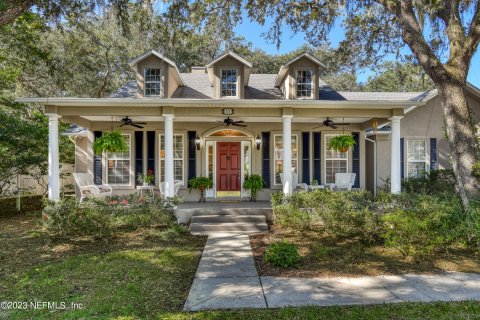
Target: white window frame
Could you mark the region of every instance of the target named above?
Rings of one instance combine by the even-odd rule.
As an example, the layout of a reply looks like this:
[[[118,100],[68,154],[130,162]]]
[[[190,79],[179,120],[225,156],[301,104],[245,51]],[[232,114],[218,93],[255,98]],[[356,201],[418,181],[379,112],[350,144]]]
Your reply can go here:
[[[181,136],[182,140],[182,158],[175,157],[175,148],[174,151],[174,157],[173,162],[180,160],[182,161],[182,177],[181,181],[185,183],[185,153],[186,155],[185,148],[185,135],[182,133],[174,133],[174,138],[177,136]],[[159,145],[158,154],[159,160],[158,166],[160,171],[159,174],[159,183],[163,182],[161,178],[162,178],[162,172],[164,175],[164,168],[162,165],[162,160],[165,160],[165,158],[161,156],[161,150],[162,137],[165,137],[164,136],[163,132],[159,134],[159,138],[158,147]],[[180,180],[175,177],[175,171],[174,174],[174,180]]]
[[[273,137],[273,170],[273,185],[278,186],[282,186],[281,181],[277,184],[276,177],[276,162],[278,161],[282,161],[282,169],[283,167],[283,134],[279,133],[280,134],[274,134]],[[292,156],[292,170],[294,167],[293,162],[296,161],[296,169],[297,177],[298,179],[299,171],[299,163],[298,159],[299,155],[299,140],[298,134],[294,133],[291,140],[292,142],[292,155],[293,155],[293,141],[294,141],[293,137],[295,137],[296,145],[297,150],[295,159],[293,156]],[[276,146],[275,142],[277,136],[281,137],[282,145],[282,154],[281,158],[277,158]]]
[[[222,67],[224,68],[220,68],[219,75],[220,86],[219,87],[220,93],[219,91],[220,97],[220,98],[225,99],[234,99],[239,97],[239,79],[240,81],[239,69],[236,67]],[[223,71],[227,71],[230,70],[235,70],[236,74],[236,81],[235,85],[236,87],[235,92],[236,90],[236,95],[234,96],[224,96],[222,93],[222,75]],[[229,84],[230,82],[226,83]]]
[[[308,68],[299,68],[294,70],[295,80],[295,98],[300,100],[305,99],[312,99],[314,95],[314,74],[312,69]],[[311,89],[310,90],[310,96],[299,96],[298,93],[299,92],[298,87],[300,85],[305,85],[309,83],[298,83],[297,78],[298,80],[298,73],[300,72],[310,72],[311,76],[311,80],[310,85]]]
[[[407,142],[405,156],[406,170],[405,175],[405,179],[416,178],[420,176],[410,176],[409,173],[409,167],[410,163],[424,163],[425,173],[425,174],[429,172],[429,153],[427,140],[420,138],[407,138],[406,141]],[[409,147],[410,143],[414,143],[415,142],[423,142],[424,144],[424,159],[422,160],[409,160]]]
[[[144,75],[144,97],[157,97],[161,96],[162,92],[162,78],[163,72],[161,67],[145,67],[143,77]],[[159,70],[160,74],[159,73],[160,80],[158,81],[147,81],[146,76],[146,71],[149,70]],[[158,83],[159,85],[159,94],[157,95],[149,94],[148,96],[146,93],[147,87],[147,83]]]
[[[344,153],[347,156],[344,158],[337,158],[339,157],[331,158],[327,158],[327,154],[330,150],[328,148],[328,143],[327,141],[329,137],[334,137],[340,135],[338,134],[324,134],[324,141],[323,164],[323,178],[326,186],[327,185],[334,184],[335,180],[332,182],[327,182],[327,172],[326,174],[327,168],[327,161],[336,161],[334,160],[346,161],[346,165],[347,171],[348,173],[350,170],[350,150]]]
[[[120,135],[129,137],[128,138],[128,158],[118,158],[114,156],[112,158],[111,153],[106,152],[104,153],[105,165],[105,170],[106,180],[105,178],[106,183],[111,185],[113,186],[124,187],[128,187],[132,186],[132,162],[133,164],[132,157],[132,135],[128,133],[123,133]],[[109,178],[109,167],[108,165],[110,160],[128,160],[129,162],[128,170],[129,176],[129,182],[125,184],[124,183],[120,184],[116,183],[110,183]],[[117,154],[113,153],[113,155]],[[123,153],[125,152],[120,152]]]

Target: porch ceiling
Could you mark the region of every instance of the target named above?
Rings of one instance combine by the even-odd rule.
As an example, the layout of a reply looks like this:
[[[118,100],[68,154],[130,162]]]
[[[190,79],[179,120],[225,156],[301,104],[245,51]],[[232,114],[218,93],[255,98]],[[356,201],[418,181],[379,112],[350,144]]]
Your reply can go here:
[[[204,117],[194,117],[176,116],[174,122],[193,122],[214,123],[218,121],[221,121],[228,116]],[[273,123],[282,123],[282,117],[239,117],[232,115],[231,117],[237,120],[241,120],[247,123],[260,123],[264,122]],[[119,122],[123,116],[82,116],[81,118],[94,122],[111,122],[109,121]],[[373,118],[371,117],[329,117],[335,122],[362,123]],[[294,117],[292,122],[297,123],[319,123],[327,118],[322,116],[320,117]],[[138,122],[163,122],[163,116],[130,116],[131,119]]]

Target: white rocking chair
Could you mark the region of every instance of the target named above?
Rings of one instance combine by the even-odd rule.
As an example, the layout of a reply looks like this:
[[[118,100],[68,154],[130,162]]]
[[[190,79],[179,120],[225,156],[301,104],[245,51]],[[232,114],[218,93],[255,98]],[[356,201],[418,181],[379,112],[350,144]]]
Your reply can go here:
[[[174,195],[176,196],[180,188],[183,184],[183,181],[179,180],[174,180]],[[165,198],[165,190],[166,182],[164,181],[162,182],[160,182],[159,187],[160,194],[162,198]]]
[[[80,202],[82,202],[85,198],[90,197],[103,198],[107,196],[112,196],[112,189],[111,185],[105,184],[99,185],[95,185],[93,179],[93,175],[88,173],[73,173],[74,178],[77,185],[80,191]]]
[[[355,182],[356,173],[336,173],[335,176],[335,184],[331,185],[331,189],[335,190],[336,189],[347,189],[345,190],[351,191],[352,188]]]

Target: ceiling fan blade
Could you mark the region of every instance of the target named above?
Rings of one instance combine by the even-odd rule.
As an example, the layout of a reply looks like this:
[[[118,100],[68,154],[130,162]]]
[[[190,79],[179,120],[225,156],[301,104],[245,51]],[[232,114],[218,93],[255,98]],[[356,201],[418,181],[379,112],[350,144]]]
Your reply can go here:
[[[238,123],[234,123],[231,125],[235,126],[242,127],[247,127],[247,125]]]
[[[338,125],[336,126],[341,125],[350,125],[350,123],[335,123],[335,125]]]
[[[242,120],[237,120],[239,121],[234,121],[234,123],[244,123],[244,121]]]
[[[121,127],[128,125],[125,123],[122,123],[122,124],[118,126]]]
[[[337,129],[338,127],[336,125],[332,124],[328,126],[331,127],[333,129]]]
[[[145,122],[133,122],[136,124],[143,125],[141,124],[145,125],[148,123]]]
[[[131,124],[130,125],[137,128],[144,128],[144,127],[133,123]]]
[[[326,126],[322,124],[322,125],[317,126],[311,129],[315,129]]]

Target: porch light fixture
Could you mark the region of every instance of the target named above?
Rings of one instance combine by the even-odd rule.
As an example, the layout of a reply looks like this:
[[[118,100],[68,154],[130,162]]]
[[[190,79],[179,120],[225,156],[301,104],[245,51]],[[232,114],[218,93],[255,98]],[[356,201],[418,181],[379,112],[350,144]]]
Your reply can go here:
[[[201,139],[198,135],[198,133],[195,138],[195,143],[197,150],[200,150],[201,146]]]
[[[257,136],[255,140],[257,150],[260,150],[261,142],[262,142],[260,137],[258,133]]]

